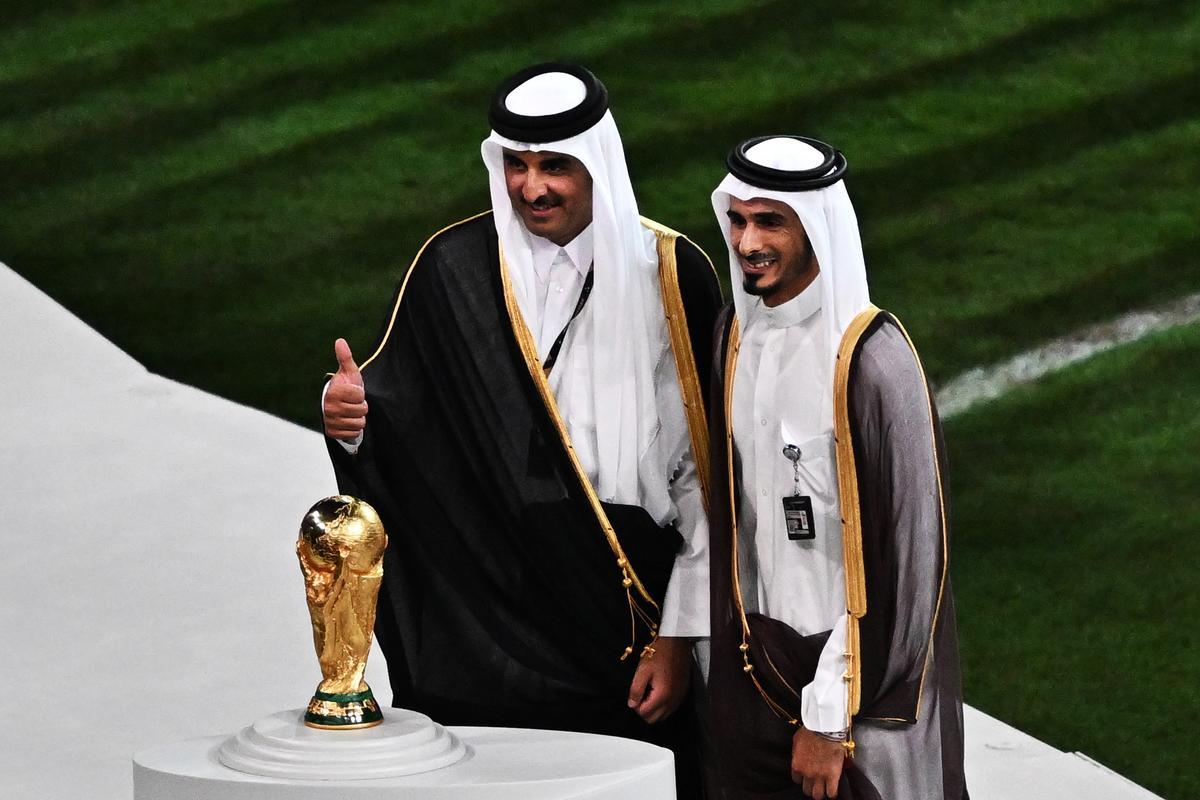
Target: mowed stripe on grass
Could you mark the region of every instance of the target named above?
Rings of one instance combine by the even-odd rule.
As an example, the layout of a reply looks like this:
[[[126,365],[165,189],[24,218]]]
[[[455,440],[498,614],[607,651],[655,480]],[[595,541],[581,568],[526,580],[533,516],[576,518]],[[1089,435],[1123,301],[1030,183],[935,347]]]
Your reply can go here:
[[[1200,430],[1195,398],[1200,395],[1200,324],[1159,333],[1100,355],[947,421],[954,502],[954,574],[967,698],[992,714],[1063,749],[1081,751],[1168,799],[1200,796],[1200,772],[1195,769],[1190,736],[1200,709],[1194,678],[1200,671],[1200,599],[1192,572],[1200,556],[1200,467],[1195,456]]]
[[[366,347],[375,330],[373,299],[386,296],[417,244],[448,220],[487,206],[476,151],[487,94],[497,75],[552,51],[585,59],[609,80],[645,212],[689,232],[713,251],[718,244],[706,199],[733,139],[770,125],[828,135],[853,155],[851,190],[862,212],[876,299],[908,320],[937,379],[1008,354],[1014,329],[1037,341],[1051,320],[1067,329],[1094,320],[1087,303],[1060,296],[1127,252],[1112,235],[1139,206],[1110,202],[1094,215],[1097,187],[1080,196],[1072,182],[1037,196],[1048,175],[1090,149],[1108,148],[1107,172],[1156,189],[1152,172],[1121,167],[1143,156],[1168,165],[1175,195],[1191,182],[1196,158],[1169,140],[1148,154],[1139,142],[1187,111],[1189,50],[1200,14],[1181,3],[964,4],[955,14],[904,8],[884,21],[852,6],[825,3],[801,13],[780,2],[707,3],[682,16],[667,3],[568,8],[573,27],[551,30],[513,9],[457,15],[449,26],[429,28],[430,7],[373,4],[314,25],[284,24],[275,40],[256,27],[210,57],[167,58],[164,72],[125,73],[112,85],[8,123],[9,158],[0,244],[7,259],[152,366],[180,378],[311,423],[303,393],[309,368],[320,373],[328,338],[341,333]],[[220,366],[236,349],[239,330],[261,344],[272,362],[296,364],[296,372],[263,385]],[[1100,233],[1102,260],[1064,238],[1083,219]],[[722,39],[760,42],[753,54],[712,58]],[[1026,323],[1019,311],[1048,297],[1055,311]],[[1032,194],[1019,219],[996,198]],[[829,37],[806,36],[804,14],[820,15]],[[1177,232],[1144,235],[1167,249],[1186,245]],[[234,317],[216,334],[203,328],[214,314]],[[251,23],[278,6],[247,9]],[[761,25],[791,13],[798,24]],[[149,300],[130,311],[130,290]],[[191,313],[196,333],[176,329]],[[331,288],[329,276],[362,294]]]

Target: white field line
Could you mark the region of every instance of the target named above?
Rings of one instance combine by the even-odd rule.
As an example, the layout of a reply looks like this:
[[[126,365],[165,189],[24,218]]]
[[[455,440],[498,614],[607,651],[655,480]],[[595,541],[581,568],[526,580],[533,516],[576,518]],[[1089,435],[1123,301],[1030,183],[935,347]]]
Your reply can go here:
[[[979,403],[999,396],[1016,386],[1034,381],[1044,375],[1114,347],[1138,340],[1150,333],[1200,320],[1200,294],[1193,294],[1155,308],[1130,312],[1113,320],[1085,328],[991,366],[974,368],[949,381],[935,392],[941,417],[947,418],[964,411]]]

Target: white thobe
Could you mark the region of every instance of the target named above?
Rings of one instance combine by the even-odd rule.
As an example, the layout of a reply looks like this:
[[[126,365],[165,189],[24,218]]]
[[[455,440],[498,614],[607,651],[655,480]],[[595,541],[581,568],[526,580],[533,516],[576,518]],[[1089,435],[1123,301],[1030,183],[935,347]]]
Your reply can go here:
[[[569,321],[577,303],[588,272],[592,265],[593,239],[592,225],[590,225],[566,245],[561,247],[541,237],[533,237],[533,264],[537,294],[537,319],[526,321],[537,344],[539,353],[544,358],[548,356],[554,341]]]
[[[833,734],[847,729],[846,638],[846,606],[842,541],[833,438],[832,395],[833,367],[817,281],[795,298],[771,309],[755,298],[749,307],[736,365],[732,415],[734,439],[741,465],[741,494],[738,511],[740,577],[746,608],[783,621],[805,636],[832,629],[813,681],[802,688],[801,721],[806,729]],[[787,444],[799,447],[798,494],[812,498],[815,539],[789,540],[785,525],[782,499],[797,493],[797,472],[782,452]]]

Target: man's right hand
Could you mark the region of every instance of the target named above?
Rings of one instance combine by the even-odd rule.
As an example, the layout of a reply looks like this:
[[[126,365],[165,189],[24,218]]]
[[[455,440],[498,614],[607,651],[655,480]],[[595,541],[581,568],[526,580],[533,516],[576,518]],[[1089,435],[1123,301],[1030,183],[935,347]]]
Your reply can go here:
[[[346,340],[338,338],[333,348],[338,362],[338,370],[331,379],[324,397],[323,408],[324,431],[327,436],[349,442],[356,440],[365,429],[367,409],[363,379]]]
[[[845,749],[843,743],[829,740],[800,726],[793,736],[791,770],[792,781],[801,785],[805,794],[814,800],[823,800],[836,797],[845,758]]]

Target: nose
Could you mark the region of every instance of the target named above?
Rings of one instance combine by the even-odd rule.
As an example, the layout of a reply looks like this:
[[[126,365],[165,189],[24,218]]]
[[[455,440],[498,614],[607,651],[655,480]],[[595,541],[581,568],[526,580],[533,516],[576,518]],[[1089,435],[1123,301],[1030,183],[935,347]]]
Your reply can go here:
[[[762,244],[761,237],[753,224],[747,224],[741,232],[735,244],[737,251],[743,256],[751,254],[761,249]]]
[[[525,175],[525,179],[522,188],[523,199],[527,202],[532,202],[545,195],[545,182],[540,173],[535,170],[529,170]]]

